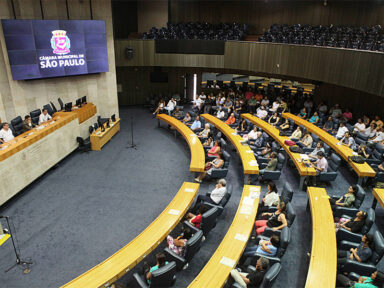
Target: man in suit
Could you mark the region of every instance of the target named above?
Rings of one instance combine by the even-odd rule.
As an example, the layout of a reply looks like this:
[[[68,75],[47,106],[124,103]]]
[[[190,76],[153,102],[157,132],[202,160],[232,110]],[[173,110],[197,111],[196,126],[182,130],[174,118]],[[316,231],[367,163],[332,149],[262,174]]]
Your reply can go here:
[[[36,125],[32,122],[31,117],[30,115],[26,115],[25,118],[25,120],[23,122],[23,127],[24,131],[28,131],[35,127]]]

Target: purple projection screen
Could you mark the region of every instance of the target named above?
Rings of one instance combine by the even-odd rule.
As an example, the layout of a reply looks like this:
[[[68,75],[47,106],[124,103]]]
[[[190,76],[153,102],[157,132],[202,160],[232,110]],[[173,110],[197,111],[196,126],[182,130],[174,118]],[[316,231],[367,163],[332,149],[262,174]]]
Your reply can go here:
[[[13,78],[13,80],[39,79],[44,78],[56,77],[104,72],[108,72],[109,68],[108,63],[108,53],[107,48],[105,22],[97,20],[1,20]]]

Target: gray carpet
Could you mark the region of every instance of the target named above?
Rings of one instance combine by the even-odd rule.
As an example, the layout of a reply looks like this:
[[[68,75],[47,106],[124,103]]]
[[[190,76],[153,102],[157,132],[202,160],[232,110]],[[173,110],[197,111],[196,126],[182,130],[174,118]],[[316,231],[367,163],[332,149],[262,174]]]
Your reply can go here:
[[[51,170],[0,208],[0,214],[12,216],[15,226],[23,259],[31,258],[34,263],[29,274],[24,275],[21,269],[15,268],[5,274],[4,270],[13,264],[15,259],[11,242],[7,241],[0,249],[0,276],[2,287],[12,288],[31,287],[57,287],[69,281],[111,255],[131,240],[155,219],[167,205],[177,192],[183,182],[192,180],[193,176],[189,171],[189,150],[181,135],[175,139],[163,122],[161,128],[157,128],[157,120],[144,108],[121,108],[121,131],[100,152],[94,151],[87,154],[73,153],[60,163],[58,167]],[[307,197],[305,192],[296,191],[292,201],[298,215],[292,227],[293,236],[291,243],[282,261],[283,268],[273,287],[304,287],[309,261],[307,254],[310,250],[311,229],[310,214],[305,211]],[[239,157],[231,150],[231,162],[227,180],[234,185],[233,195],[216,227],[208,236],[197,256],[191,262],[189,268],[178,273],[175,287],[186,287],[205,265],[220,243],[234,217],[242,192],[242,170]],[[341,172],[336,181],[327,187],[328,193],[340,195],[346,191],[350,183],[357,183],[354,174],[346,167],[341,167]],[[286,180],[297,190],[299,178],[293,168],[285,167],[277,185],[280,190]],[[125,149],[130,143],[130,116],[134,117],[135,138],[139,150]],[[141,268],[141,263],[136,269],[124,276],[119,282],[131,287],[131,274]],[[383,227],[383,209],[378,205],[376,225]],[[200,190],[202,194],[213,188],[214,183],[202,183]],[[367,188],[367,196],[363,206],[368,207],[372,202],[371,191]],[[156,252],[165,248],[163,244],[144,260],[152,262]],[[262,185],[262,192],[266,191],[266,186]]]

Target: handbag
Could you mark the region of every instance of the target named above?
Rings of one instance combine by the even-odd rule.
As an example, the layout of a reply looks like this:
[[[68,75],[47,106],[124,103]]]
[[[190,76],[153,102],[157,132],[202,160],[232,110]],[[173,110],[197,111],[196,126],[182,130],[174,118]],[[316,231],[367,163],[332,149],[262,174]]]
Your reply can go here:
[[[285,144],[288,146],[292,146],[296,145],[296,142],[291,140],[288,140],[288,139],[284,141],[284,145]]]
[[[296,146],[291,146],[290,145],[289,150],[294,153],[298,153],[303,154],[304,152],[300,147]]]
[[[359,155],[353,155],[355,156],[350,156],[348,157],[348,161],[351,161],[355,163],[361,164],[365,163],[365,158],[363,156]]]
[[[205,167],[205,171],[207,171],[211,169],[212,168],[212,164],[211,163],[207,163],[207,165]]]

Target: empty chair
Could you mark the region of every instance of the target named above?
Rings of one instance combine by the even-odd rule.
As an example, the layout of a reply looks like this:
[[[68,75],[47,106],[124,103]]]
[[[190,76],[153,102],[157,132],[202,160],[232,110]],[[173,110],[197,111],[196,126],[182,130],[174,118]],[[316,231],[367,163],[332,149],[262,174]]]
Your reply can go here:
[[[354,242],[359,242],[364,234],[366,234],[370,232],[372,226],[375,221],[375,211],[371,208],[370,207],[367,211],[367,216],[365,220],[364,225],[360,233],[355,233],[346,229],[342,228],[339,229],[336,234],[337,241],[342,241],[342,240]],[[347,219],[351,219],[356,216],[350,217],[346,215],[342,215],[342,217]]]
[[[341,161],[340,157],[338,156],[334,153],[332,153],[330,158],[328,161],[328,168],[327,172],[320,172],[318,177],[319,181],[328,182],[334,181],[337,177],[338,173],[338,171]]]
[[[165,248],[164,251],[168,261],[175,261],[177,270],[181,270],[183,267],[187,267],[190,261],[198,251],[199,251],[203,235],[203,231],[199,230],[188,240],[185,246],[185,250],[184,257],[177,254],[168,248]]]
[[[203,232],[204,236],[208,235],[208,234],[216,225],[219,209],[217,206],[211,207],[208,211],[203,214],[202,213],[202,217],[200,225],[200,230]],[[183,224],[191,229],[191,231],[199,231],[199,229],[197,228],[192,224],[185,220]]]
[[[54,114],[55,112],[56,114],[57,110],[55,106],[51,100],[50,103],[50,104],[52,108]],[[51,115],[53,115],[52,113]]]
[[[60,110],[64,110],[64,104],[62,100],[60,99],[62,98],[58,98],[58,102],[60,106]]]
[[[39,124],[39,117],[41,113],[41,110],[39,109],[38,109],[31,111],[30,114],[32,122],[37,125]]]
[[[371,157],[372,158],[366,159],[366,162],[370,164],[370,165],[374,164],[378,165],[382,163],[384,160],[384,146],[380,143],[376,143],[372,152]]]
[[[151,271],[150,284],[148,284],[146,280],[144,274],[144,277],[139,275],[139,274],[135,272],[133,276],[135,280],[137,285],[142,288],[159,287],[171,287],[174,283],[176,279],[176,262],[172,261],[164,266],[152,272]]]
[[[17,117],[11,120],[11,124],[13,128],[14,136],[17,136],[23,133],[24,132],[23,125],[23,121],[21,117],[22,116],[17,116]]]
[[[81,137],[77,137],[76,139],[78,144],[79,144],[78,148],[80,152],[87,152],[91,150],[91,142],[89,140],[85,140]]]
[[[293,195],[294,192],[292,187],[291,186],[288,182],[285,182],[285,183],[282,190],[281,195],[280,197],[283,202],[287,203],[292,201]]]

